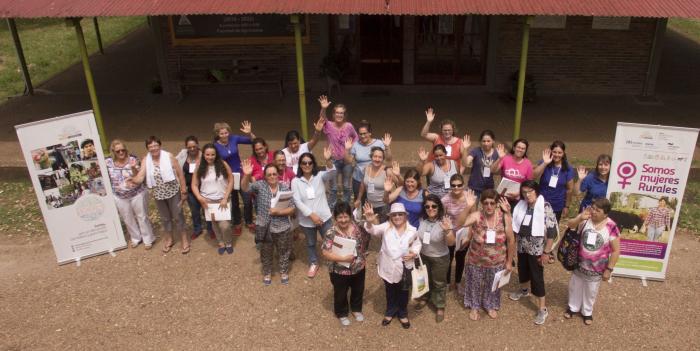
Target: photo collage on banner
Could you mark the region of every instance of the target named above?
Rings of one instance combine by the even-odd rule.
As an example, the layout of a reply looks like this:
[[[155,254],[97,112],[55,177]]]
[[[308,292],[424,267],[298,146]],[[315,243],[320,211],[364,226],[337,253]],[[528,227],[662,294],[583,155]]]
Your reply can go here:
[[[56,253],[59,263],[64,263],[126,247],[125,241],[112,195],[98,133],[92,112],[85,112],[16,126],[18,136],[44,219]]]
[[[617,128],[607,196],[613,206],[609,215],[617,224],[621,234],[621,256],[614,273],[617,275],[660,280],[664,279],[687,180],[695,149],[699,129],[625,123],[619,122]]]

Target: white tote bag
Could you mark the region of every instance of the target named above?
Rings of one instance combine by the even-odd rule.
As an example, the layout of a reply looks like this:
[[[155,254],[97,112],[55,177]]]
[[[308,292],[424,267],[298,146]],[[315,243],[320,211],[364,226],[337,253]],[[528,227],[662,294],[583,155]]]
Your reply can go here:
[[[411,298],[415,299],[422,296],[428,292],[429,292],[429,279],[427,267],[423,264],[422,259],[420,255],[418,255],[420,266],[415,268],[411,271],[412,281],[412,291]]]

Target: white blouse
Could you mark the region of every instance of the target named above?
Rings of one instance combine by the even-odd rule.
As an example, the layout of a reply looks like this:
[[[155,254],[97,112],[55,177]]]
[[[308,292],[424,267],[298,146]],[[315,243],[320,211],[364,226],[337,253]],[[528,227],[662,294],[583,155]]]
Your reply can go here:
[[[365,222],[365,228],[372,236],[382,236],[382,244],[378,260],[378,273],[380,277],[390,283],[398,283],[402,280],[404,263],[402,257],[408,254],[409,250],[416,255],[420,254],[422,245],[417,236],[416,228],[412,226],[407,222],[406,229],[400,236],[396,229],[387,222],[381,224],[370,226]],[[413,262],[405,262],[406,268],[413,268]]]

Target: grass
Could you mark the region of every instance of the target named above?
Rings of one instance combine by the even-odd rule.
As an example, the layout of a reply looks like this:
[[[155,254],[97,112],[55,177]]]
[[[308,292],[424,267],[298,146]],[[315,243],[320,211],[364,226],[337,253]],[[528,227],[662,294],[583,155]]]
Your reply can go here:
[[[700,43],[700,20],[696,19],[691,19],[671,18],[668,23],[668,28],[682,34],[690,39]]]
[[[28,68],[34,87],[81,60],[74,27],[66,25],[66,21],[62,19],[22,19],[17,21],[18,31]],[[24,84],[12,38],[7,25],[0,25],[0,99],[19,94],[24,91]],[[112,17],[110,18],[99,18],[99,25],[104,48],[145,23],[145,17]],[[90,54],[97,52],[98,48],[95,31],[91,18],[86,18],[81,21],[88,50]]]

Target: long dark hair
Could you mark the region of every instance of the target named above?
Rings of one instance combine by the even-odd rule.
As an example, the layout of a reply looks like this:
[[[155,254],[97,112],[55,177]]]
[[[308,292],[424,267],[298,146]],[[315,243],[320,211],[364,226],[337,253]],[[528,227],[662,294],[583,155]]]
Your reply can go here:
[[[303,172],[301,168],[301,163],[304,158],[307,157],[312,161],[313,168],[312,169],[312,175],[315,176],[318,174],[319,170],[317,163],[313,154],[308,152],[304,153],[299,157],[296,177],[300,178],[303,176]]]
[[[514,155],[515,151],[515,148],[518,143],[523,143],[525,146],[525,154],[524,152],[523,158],[528,158],[527,154],[529,147],[529,143],[526,138],[521,138],[516,140],[515,140],[512,145],[510,152],[511,155]]]
[[[421,211],[421,216],[422,218],[427,220],[429,218],[426,211],[425,206],[429,200],[430,201],[436,203],[438,207],[438,213],[436,218],[439,220],[440,219],[445,216],[445,210],[440,198],[437,195],[433,194],[429,194],[423,198],[422,206]]]
[[[563,142],[559,140],[555,140],[550,146],[550,150],[552,150],[556,147],[558,147],[562,149],[563,153],[561,170],[565,172],[567,172],[569,168],[566,152],[566,148],[564,142]],[[552,162],[546,167],[554,167],[554,162]]]
[[[228,181],[229,174],[225,171],[225,167],[222,160],[213,143],[209,143],[204,145],[202,149],[202,153],[201,157],[197,171],[200,182],[206,176],[208,169],[208,165],[204,155],[207,149],[213,149],[215,153],[214,166],[215,174],[217,180],[221,175]]]

